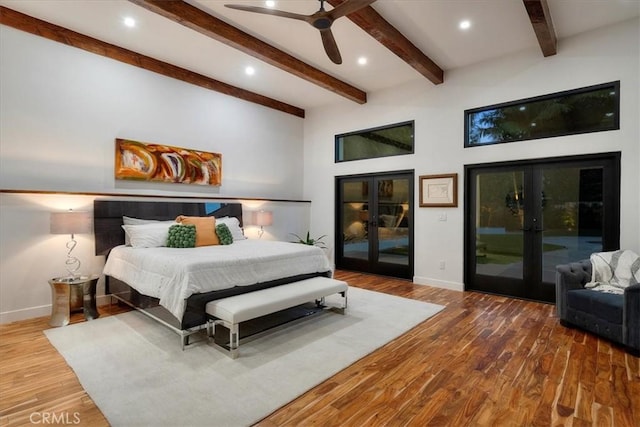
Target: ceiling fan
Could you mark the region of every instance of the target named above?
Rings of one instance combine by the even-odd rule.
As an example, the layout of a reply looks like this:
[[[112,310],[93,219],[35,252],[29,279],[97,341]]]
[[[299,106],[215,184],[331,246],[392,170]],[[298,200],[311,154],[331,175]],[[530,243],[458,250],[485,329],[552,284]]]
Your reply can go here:
[[[320,0],[320,9],[312,15],[305,15],[261,7],[240,5],[225,5],[226,7],[239,10],[265,14],[305,21],[320,31],[321,37],[325,51],[330,59],[337,64],[342,64],[342,58],[331,30],[331,26],[336,19],[354,12],[363,8],[375,2],[377,0],[348,0],[329,11],[324,10],[324,4],[325,0]]]

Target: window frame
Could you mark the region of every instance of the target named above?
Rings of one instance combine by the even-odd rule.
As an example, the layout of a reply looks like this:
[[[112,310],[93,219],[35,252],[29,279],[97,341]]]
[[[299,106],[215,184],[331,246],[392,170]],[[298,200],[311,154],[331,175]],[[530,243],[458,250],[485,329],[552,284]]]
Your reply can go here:
[[[517,142],[571,135],[616,130],[620,130],[620,80],[610,82],[553,93],[534,97],[528,98],[464,110],[464,148],[486,146],[498,144]],[[502,109],[519,105],[525,105],[548,100],[587,93],[600,91],[609,88],[615,91],[613,125],[605,128],[579,131],[573,130],[567,130],[547,135],[539,136],[535,136],[491,142],[481,143],[469,143],[470,122],[472,115],[486,111]]]
[[[381,158],[413,154],[415,153],[415,120],[407,120],[409,121],[400,122],[376,127],[334,135],[334,163],[340,163],[353,161],[357,161]],[[411,150],[403,153],[391,154],[372,157],[366,157],[354,159],[339,159],[340,144],[340,140],[345,138],[351,136],[393,128],[406,126],[410,125],[412,129],[411,142]]]

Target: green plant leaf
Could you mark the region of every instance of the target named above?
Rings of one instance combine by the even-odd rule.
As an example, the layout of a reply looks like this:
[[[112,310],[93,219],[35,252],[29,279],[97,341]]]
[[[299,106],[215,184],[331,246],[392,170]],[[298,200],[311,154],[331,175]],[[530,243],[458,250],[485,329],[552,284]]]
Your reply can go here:
[[[303,238],[298,235],[294,233],[289,233],[293,236],[298,240],[293,243],[297,243],[304,244],[312,246],[316,246],[324,248],[326,247],[325,243],[321,241],[322,239],[326,237],[326,235],[323,235],[319,237],[315,238],[311,238],[310,232],[308,231],[305,238]]]

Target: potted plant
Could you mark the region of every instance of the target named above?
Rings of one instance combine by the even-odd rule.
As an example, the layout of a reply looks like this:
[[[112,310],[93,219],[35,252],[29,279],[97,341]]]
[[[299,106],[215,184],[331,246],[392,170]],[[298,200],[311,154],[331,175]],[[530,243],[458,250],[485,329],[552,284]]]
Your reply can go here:
[[[323,248],[326,248],[326,244],[321,240],[327,236],[323,235],[316,238],[311,238],[310,236],[310,232],[308,231],[305,238],[303,238],[294,233],[289,233],[298,239],[297,241],[294,241],[294,243],[299,243],[307,245],[316,246]]]

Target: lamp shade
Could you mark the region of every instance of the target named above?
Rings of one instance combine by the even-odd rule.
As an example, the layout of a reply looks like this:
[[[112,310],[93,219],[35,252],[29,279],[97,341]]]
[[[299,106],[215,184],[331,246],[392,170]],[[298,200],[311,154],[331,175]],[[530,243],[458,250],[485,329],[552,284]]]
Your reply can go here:
[[[255,223],[256,225],[261,226],[268,226],[272,225],[273,220],[273,216],[271,211],[266,211],[262,210],[257,212],[256,211]]]
[[[91,218],[89,212],[73,211],[68,211],[64,212],[52,212],[50,218],[50,234],[89,234],[92,230]]]

